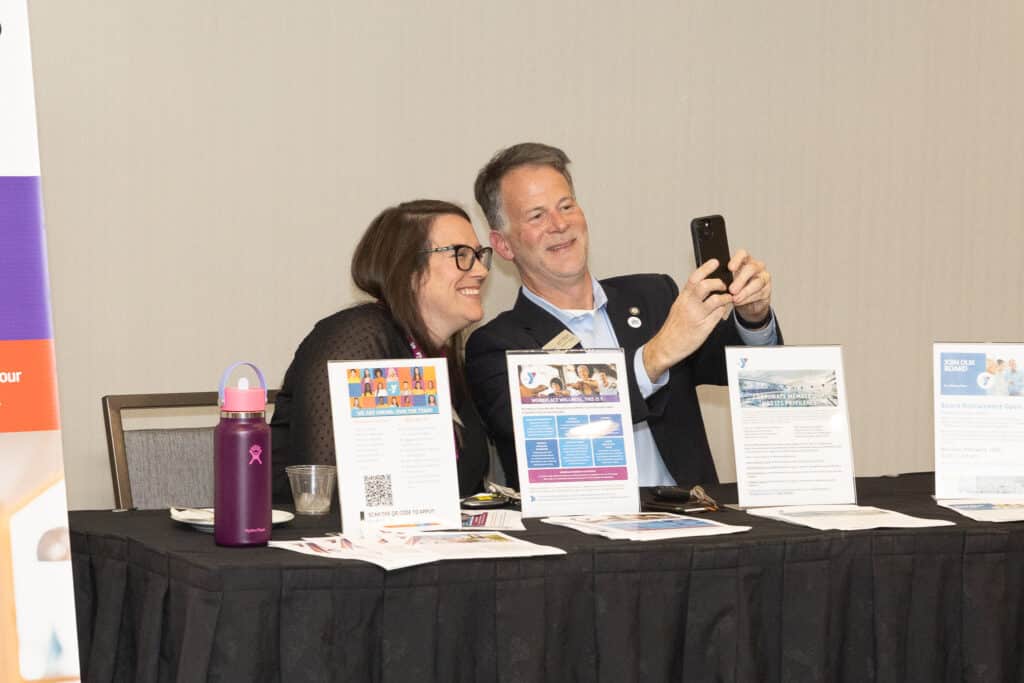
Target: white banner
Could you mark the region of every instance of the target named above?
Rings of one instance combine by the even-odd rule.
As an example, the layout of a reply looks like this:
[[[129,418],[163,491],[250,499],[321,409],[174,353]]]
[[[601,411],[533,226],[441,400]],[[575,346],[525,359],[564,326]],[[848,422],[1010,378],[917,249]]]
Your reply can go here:
[[[39,174],[39,162],[26,0],[0,0],[0,469],[4,473],[0,478],[0,681],[74,680],[78,678],[78,656],[71,560],[57,400],[53,344]]]

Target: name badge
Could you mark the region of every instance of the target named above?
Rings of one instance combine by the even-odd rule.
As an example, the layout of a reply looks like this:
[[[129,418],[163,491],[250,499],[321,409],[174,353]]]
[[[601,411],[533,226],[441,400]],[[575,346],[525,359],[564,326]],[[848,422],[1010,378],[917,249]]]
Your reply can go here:
[[[563,350],[572,349],[581,343],[578,337],[568,330],[564,330],[547,342],[542,348],[545,350]]]

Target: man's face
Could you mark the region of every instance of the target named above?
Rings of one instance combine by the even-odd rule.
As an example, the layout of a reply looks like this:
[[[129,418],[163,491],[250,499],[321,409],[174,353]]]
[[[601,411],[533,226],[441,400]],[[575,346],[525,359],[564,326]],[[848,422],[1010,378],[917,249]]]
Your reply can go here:
[[[506,174],[501,182],[502,207],[506,220],[505,228],[491,232],[491,244],[502,257],[514,261],[524,284],[539,294],[590,278],[587,265],[588,227],[583,211],[577,204],[566,180],[556,169],[546,166],[521,166]]]

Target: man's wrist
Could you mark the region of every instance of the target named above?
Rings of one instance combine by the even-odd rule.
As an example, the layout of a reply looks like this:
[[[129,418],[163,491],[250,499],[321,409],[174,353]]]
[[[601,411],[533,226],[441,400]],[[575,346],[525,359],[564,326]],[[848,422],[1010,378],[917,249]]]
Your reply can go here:
[[[646,371],[649,378],[656,378],[661,376],[665,369],[662,365],[658,351],[657,335],[644,345],[643,350],[643,363]]]
[[[759,321],[750,321],[741,314],[737,308],[735,311],[735,317],[739,325],[746,329],[754,331],[762,329],[771,321],[772,317],[771,307],[769,307]]]

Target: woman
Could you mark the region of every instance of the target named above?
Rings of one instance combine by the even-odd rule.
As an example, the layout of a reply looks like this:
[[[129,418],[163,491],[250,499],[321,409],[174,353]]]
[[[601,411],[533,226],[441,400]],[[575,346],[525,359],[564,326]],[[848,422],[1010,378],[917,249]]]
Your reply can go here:
[[[550,383],[549,391],[544,393],[543,395],[562,397],[566,397],[570,396],[570,392],[566,390],[561,380],[558,377],[550,379]]]
[[[579,381],[568,385],[584,395],[598,395],[598,389],[597,381],[591,378],[591,374],[589,366],[582,364],[577,366],[576,371]]]
[[[457,463],[460,494],[467,495],[479,491],[489,462],[486,434],[465,383],[459,332],[483,316],[480,289],[490,266],[491,248],[481,247],[466,212],[454,204],[432,200],[417,200],[386,209],[372,221],[353,253],[351,273],[356,285],[375,300],[343,310],[318,322],[298,348],[278,394],[271,424],[273,432],[274,501],[289,502],[291,498],[283,467],[292,464],[335,464],[334,441],[326,366],[327,361],[429,357],[447,356],[453,409],[459,419],[454,421],[459,455]]]

